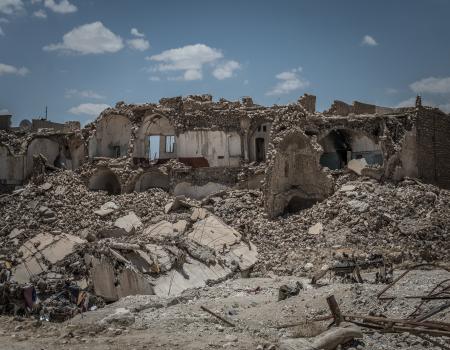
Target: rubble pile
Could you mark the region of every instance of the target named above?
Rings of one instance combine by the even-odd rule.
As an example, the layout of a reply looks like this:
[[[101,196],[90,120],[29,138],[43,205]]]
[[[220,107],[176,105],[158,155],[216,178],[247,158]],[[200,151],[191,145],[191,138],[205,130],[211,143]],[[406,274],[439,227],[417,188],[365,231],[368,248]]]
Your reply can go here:
[[[278,274],[302,274],[327,267],[338,256],[343,254],[367,256],[372,253],[380,253],[396,264],[411,261],[448,261],[448,252],[450,248],[450,192],[431,185],[422,184],[416,180],[406,179],[397,185],[390,183],[380,184],[375,180],[348,174],[340,177],[337,186],[337,190],[332,196],[309,209],[293,214],[287,214],[272,220],[268,219],[262,208],[263,196],[260,191],[231,191],[216,197],[211,197],[207,200],[214,206],[214,213],[224,219],[226,223],[247,233],[248,239],[255,243],[259,250],[260,258],[255,268],[263,273],[273,271]]]
[[[250,270],[257,259],[257,248],[235,230],[228,226],[198,203],[183,196],[172,197],[161,189],[151,189],[146,192],[116,195],[110,195],[102,191],[89,191],[82,180],[82,175],[68,171],[57,171],[45,177],[45,182],[38,184],[31,182],[23,188],[0,198],[0,210],[2,214],[2,225],[0,235],[1,290],[0,311],[9,314],[38,313],[43,320],[61,321],[71,317],[76,313],[97,308],[107,302],[115,301],[124,296],[138,294],[177,295],[189,288],[199,287],[224,280],[237,272]]]

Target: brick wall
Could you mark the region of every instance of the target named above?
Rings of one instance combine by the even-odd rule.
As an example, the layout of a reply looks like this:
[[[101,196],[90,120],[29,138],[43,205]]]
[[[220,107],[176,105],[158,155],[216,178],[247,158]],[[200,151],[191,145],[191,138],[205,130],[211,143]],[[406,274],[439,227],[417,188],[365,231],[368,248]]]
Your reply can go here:
[[[434,184],[450,190],[450,116],[437,109],[427,108],[420,108],[418,112],[417,125],[418,166],[419,177],[428,183]]]

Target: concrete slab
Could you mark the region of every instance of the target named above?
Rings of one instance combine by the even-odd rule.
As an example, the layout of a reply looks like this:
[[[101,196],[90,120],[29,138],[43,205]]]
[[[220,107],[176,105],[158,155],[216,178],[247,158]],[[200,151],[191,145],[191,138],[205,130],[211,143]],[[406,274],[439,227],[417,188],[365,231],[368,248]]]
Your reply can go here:
[[[131,233],[132,231],[137,229],[141,227],[142,223],[139,217],[133,212],[129,212],[129,214],[125,216],[118,218],[113,225],[119,228],[123,228],[127,233]]]

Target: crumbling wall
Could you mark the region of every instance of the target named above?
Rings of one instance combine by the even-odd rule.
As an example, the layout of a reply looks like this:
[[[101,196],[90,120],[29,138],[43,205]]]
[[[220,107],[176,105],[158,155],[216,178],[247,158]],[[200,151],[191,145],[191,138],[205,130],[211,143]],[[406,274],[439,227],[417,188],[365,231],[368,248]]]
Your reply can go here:
[[[33,170],[33,156],[35,155],[42,154],[47,160],[50,165],[55,165],[55,162],[60,154],[60,144],[52,139],[45,137],[37,137],[30,142],[27,149],[26,158],[26,166],[25,177],[28,178],[31,174]]]
[[[130,119],[122,115],[105,115],[98,120],[95,135],[95,141],[92,141],[94,146],[90,147],[94,156],[101,157],[111,157],[111,158],[127,156],[131,134],[131,127],[132,125]]]
[[[296,211],[310,207],[316,202],[322,200],[331,194],[333,190],[333,181],[320,166],[319,161],[322,150],[315,137],[309,138],[299,126],[306,116],[304,113],[293,113],[293,114],[277,118],[272,127],[271,140],[271,146],[265,180],[265,209],[272,218],[288,211]]]
[[[20,155],[15,155],[11,153],[7,146],[0,144],[0,184],[5,185],[18,185],[22,183],[24,174],[24,157]]]
[[[250,132],[249,143],[249,161],[265,161],[267,154],[269,146],[270,137],[271,123],[268,122],[264,122],[254,126],[252,132]]]
[[[417,122],[417,152],[418,156],[417,160],[419,176],[426,182],[448,189],[450,188],[450,116],[437,109],[432,108],[420,107],[418,111]]]
[[[116,195],[121,193],[122,191],[120,179],[111,169],[101,167],[90,177],[88,186],[89,190],[93,191],[97,191],[101,190],[106,192],[111,195]]]
[[[148,171],[141,174],[136,181],[134,190],[137,192],[142,192],[152,188],[160,188],[164,190],[168,191],[170,186],[170,179],[168,175],[163,173],[157,169],[153,169],[150,171]]]

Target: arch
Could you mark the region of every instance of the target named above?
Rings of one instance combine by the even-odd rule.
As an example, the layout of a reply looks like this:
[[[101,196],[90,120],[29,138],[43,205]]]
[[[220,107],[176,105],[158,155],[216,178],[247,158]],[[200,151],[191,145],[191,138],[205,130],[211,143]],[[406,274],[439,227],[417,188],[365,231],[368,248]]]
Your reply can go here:
[[[311,198],[300,196],[297,194],[292,196],[290,196],[292,197],[288,200],[284,210],[285,213],[295,213],[302,210],[307,209],[311,207],[320,200],[316,199],[318,198]]]
[[[121,185],[119,179],[116,174],[109,169],[101,169],[96,172],[89,180],[89,184],[88,186],[89,190],[93,191],[97,191],[102,190],[108,192],[109,195],[117,195],[121,193]]]
[[[156,159],[165,159],[176,158],[176,141],[175,130],[170,120],[165,116],[158,114],[151,114],[153,115],[146,116],[136,134],[133,158],[143,159],[149,159],[156,155]]]
[[[318,139],[318,143],[322,146],[323,150],[320,160],[320,164],[323,166],[333,170],[344,168],[350,160],[355,159],[365,158],[368,164],[383,164],[383,156],[381,146],[375,137],[363,131],[345,128],[334,128]]]
[[[266,121],[261,121],[253,126],[249,134],[249,143],[248,147],[249,151],[249,161],[264,162],[266,159],[270,135],[271,123]]]
[[[132,125],[130,119],[121,115],[109,115],[100,119],[97,124],[95,142],[92,142],[92,147],[95,147],[94,155],[103,157],[116,158],[126,156],[128,153],[129,142],[131,137],[131,129]]]
[[[266,209],[272,217],[288,212],[292,212],[308,208],[317,202],[322,200],[332,193],[333,187],[333,181],[322,169],[319,163],[320,154],[318,150],[318,145],[312,141],[301,131],[294,131],[287,134],[278,145],[273,159],[271,161],[266,174],[266,182],[267,186],[265,196],[266,200],[265,203]]]
[[[140,176],[136,182],[134,191],[139,192],[143,192],[151,188],[160,188],[168,192],[170,185],[170,181],[169,176],[161,172],[151,171],[153,172],[148,172],[144,173]]]

